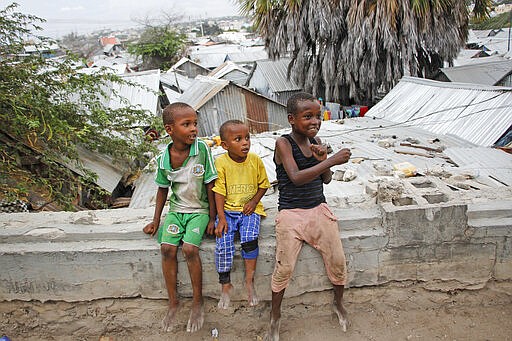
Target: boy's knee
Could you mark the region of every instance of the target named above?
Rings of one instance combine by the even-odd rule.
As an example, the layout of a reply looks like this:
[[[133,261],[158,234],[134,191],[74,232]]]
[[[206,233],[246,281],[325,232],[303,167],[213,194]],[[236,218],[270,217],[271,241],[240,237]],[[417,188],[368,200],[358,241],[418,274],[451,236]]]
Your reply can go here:
[[[190,259],[199,255],[199,249],[197,246],[190,244],[184,243],[182,247],[182,251],[185,258],[186,259]]]
[[[167,258],[175,258],[177,254],[177,247],[173,245],[165,244],[161,244],[161,253],[162,257]]]
[[[242,257],[245,259],[255,259],[258,257],[259,251],[258,243],[258,239],[254,239],[256,240],[248,241],[250,242],[241,243],[242,251]]]

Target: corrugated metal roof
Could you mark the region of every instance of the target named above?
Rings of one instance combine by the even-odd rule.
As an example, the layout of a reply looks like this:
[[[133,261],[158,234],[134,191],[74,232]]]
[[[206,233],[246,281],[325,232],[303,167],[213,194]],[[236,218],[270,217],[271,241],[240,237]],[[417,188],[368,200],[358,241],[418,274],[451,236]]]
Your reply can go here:
[[[231,61],[227,61],[222,64],[210,72],[208,76],[216,78],[221,78],[228,73],[229,73],[235,70],[248,74],[249,72],[248,70],[244,69],[233,62]]]
[[[174,71],[168,71],[168,72],[160,74],[160,80],[164,86],[173,87],[180,89],[182,93],[190,87],[194,80],[193,79]]]
[[[235,53],[240,51],[240,45],[232,44],[215,44],[217,45],[205,46],[193,46],[188,49],[190,56],[192,56],[197,53],[201,54],[210,53],[221,53],[226,54],[231,53]]]
[[[114,190],[123,176],[123,171],[127,170],[126,168],[122,169],[119,164],[114,164],[112,158],[106,155],[100,154],[96,152],[92,152],[82,147],[77,146],[77,150],[79,155],[79,161],[82,167],[95,173],[97,176],[96,184],[110,192]],[[72,170],[81,175],[85,175],[79,167],[73,163],[69,162],[68,165]]]
[[[433,133],[447,135],[454,135],[480,146],[491,146],[508,130],[512,123],[512,87],[495,87],[472,84],[440,82],[410,77],[403,77],[397,85],[379,102],[368,111],[367,116],[387,119],[402,127],[409,126],[421,127]]]
[[[229,84],[229,81],[215,78],[198,75],[195,79],[191,86],[187,90],[187,91],[180,96],[179,101],[187,103],[191,106],[196,110],[200,108],[209,100],[225,87]]]
[[[465,147],[453,147],[446,150],[443,152],[462,169],[470,171],[474,174],[483,177],[488,177],[508,186],[512,186],[512,156],[500,150],[482,147],[469,148]]]
[[[127,64],[122,64],[116,65],[106,62],[102,62],[103,65],[99,66],[96,65],[96,62],[93,66],[86,68],[82,68],[77,70],[78,73],[91,74],[93,74],[97,72],[104,71],[111,73],[118,74],[116,75],[121,75],[125,73],[127,68]]]
[[[491,53],[495,53],[502,54],[506,53],[508,50],[508,29],[504,29],[506,30],[501,30],[493,36],[488,36],[491,31],[487,30],[483,31],[475,30],[473,31],[477,39],[477,44],[481,45],[485,50]]]
[[[114,48],[114,44],[106,44],[103,48],[103,53],[108,53],[106,54],[110,53],[110,51]]]
[[[178,100],[181,95],[181,93],[179,93],[169,88],[165,87],[164,86],[164,91],[170,104],[171,103],[178,102]]]
[[[121,44],[120,43],[119,39],[113,36],[109,36],[111,37],[100,37],[100,43],[103,47],[104,46],[108,44],[117,45]]]
[[[450,81],[455,82],[480,84],[489,85],[495,85],[512,71],[512,60],[505,60],[501,61],[485,62],[480,63],[446,68],[442,68],[441,71],[447,76]]]
[[[184,57],[181,58],[181,59],[172,66],[171,67],[167,72],[168,73],[174,72],[174,71],[179,69],[181,66],[187,63],[191,63],[201,68],[205,68],[206,69],[204,66],[199,64],[188,58]]]
[[[132,73],[121,75],[125,80],[144,86],[142,87],[127,85],[114,84],[112,90],[128,101],[128,103],[146,111],[155,116],[157,112],[159,86],[160,80],[160,70],[151,70],[142,72]],[[127,106],[119,98],[113,97],[109,100],[108,107],[115,109],[121,108]]]
[[[226,62],[219,66],[217,68],[210,72],[208,76],[220,79],[224,79],[229,80],[237,84],[241,85],[245,85],[246,82],[249,76],[249,70],[245,69],[230,61],[226,61]]]
[[[463,57],[459,59],[455,60],[454,61],[454,66],[468,65],[492,62],[499,62],[507,60],[508,59],[501,56],[496,54],[491,56],[485,57],[465,58]],[[475,50],[470,50],[473,51]]]
[[[287,74],[288,66],[290,62],[290,58],[284,58],[277,60],[264,60],[256,61],[256,69],[260,70],[267,81],[269,85],[271,90],[275,93],[279,92],[288,91],[301,90],[301,87],[296,84],[293,80],[287,78]]]
[[[239,52],[232,52],[227,54],[227,59],[236,63],[242,64],[243,63],[250,63],[254,62],[258,60],[264,60],[268,59],[268,54],[264,48],[265,47],[247,47],[243,49]]]
[[[207,68],[214,68],[222,64],[226,59],[227,54],[225,53],[194,53],[196,54],[191,55],[192,60]]]

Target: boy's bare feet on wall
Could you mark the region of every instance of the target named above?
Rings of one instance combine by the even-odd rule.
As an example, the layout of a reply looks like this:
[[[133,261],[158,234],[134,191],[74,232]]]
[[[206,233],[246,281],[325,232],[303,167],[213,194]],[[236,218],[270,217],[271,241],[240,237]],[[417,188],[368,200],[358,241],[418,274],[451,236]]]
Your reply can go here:
[[[231,283],[222,284],[222,286],[221,295],[218,304],[218,308],[221,309],[226,309],[229,307],[230,303],[230,296],[233,289],[234,289]]]
[[[193,333],[201,329],[203,325],[204,321],[204,313],[202,304],[193,304],[187,325],[187,332]]]

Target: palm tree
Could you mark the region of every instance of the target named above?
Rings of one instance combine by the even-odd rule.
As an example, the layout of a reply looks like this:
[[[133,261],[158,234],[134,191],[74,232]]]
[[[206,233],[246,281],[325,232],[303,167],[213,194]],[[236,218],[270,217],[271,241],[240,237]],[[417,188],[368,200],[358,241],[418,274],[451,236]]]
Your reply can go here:
[[[468,32],[469,11],[466,1],[457,0],[238,0],[241,13],[252,17],[266,45],[270,58],[276,59],[285,56],[290,56],[289,76],[303,86],[304,90],[329,100],[340,100],[345,103],[351,99],[360,103],[371,103],[380,90],[387,92],[404,74],[427,78],[445,62],[453,60],[464,45]],[[477,0],[474,8],[478,16],[485,16],[491,0]]]

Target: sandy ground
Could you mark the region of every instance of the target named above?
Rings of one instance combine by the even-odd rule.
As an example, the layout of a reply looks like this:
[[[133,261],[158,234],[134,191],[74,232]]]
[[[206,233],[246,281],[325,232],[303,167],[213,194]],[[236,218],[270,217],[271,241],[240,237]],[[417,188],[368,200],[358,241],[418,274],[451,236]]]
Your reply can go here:
[[[369,288],[349,288],[345,294],[346,307],[349,312],[350,324],[348,331],[343,334],[330,310],[331,292],[310,293],[294,298],[284,298],[280,340],[316,340],[320,341],[345,340],[512,340],[512,282],[499,283],[491,282],[484,289],[446,292],[426,290],[417,284],[405,283]],[[166,310],[166,300],[132,299],[106,299],[89,302],[70,303],[64,302],[0,302],[0,335],[5,334],[13,341],[24,340],[212,340],[211,331],[215,327],[219,332],[219,340],[261,340],[265,333],[271,304],[265,300],[256,307],[250,307],[244,302],[232,302],[230,309],[218,312],[215,299],[207,299],[205,303],[206,316],[203,329],[193,334],[185,332],[190,305],[190,298],[183,298],[179,318],[179,324],[173,332],[166,333],[160,332],[160,323]]]

